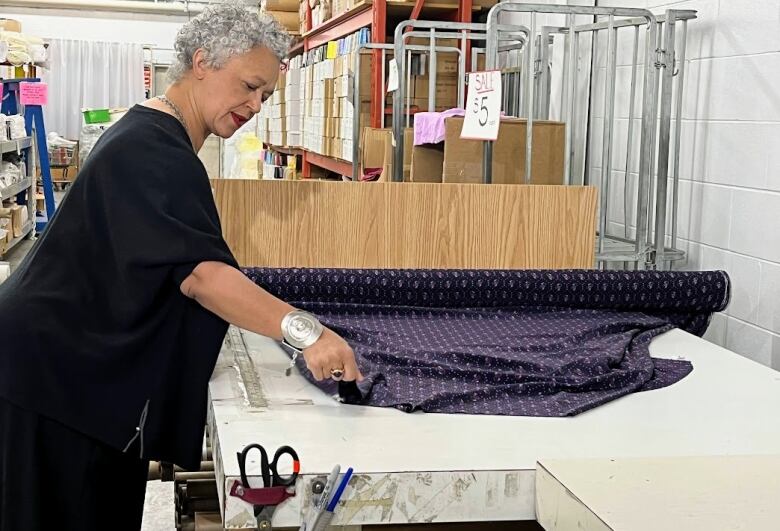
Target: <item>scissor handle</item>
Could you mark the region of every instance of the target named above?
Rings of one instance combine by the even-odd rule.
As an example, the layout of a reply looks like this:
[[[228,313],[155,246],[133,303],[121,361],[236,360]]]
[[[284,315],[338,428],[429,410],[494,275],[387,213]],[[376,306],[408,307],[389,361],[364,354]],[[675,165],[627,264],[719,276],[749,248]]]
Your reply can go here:
[[[297,453],[292,447],[284,445],[278,448],[270,465],[270,471],[272,475],[272,485],[277,486],[291,486],[295,484],[300,471],[300,461]],[[291,475],[286,477],[279,476],[277,467],[279,458],[284,455],[290,455],[293,461],[293,471]]]
[[[250,488],[250,486],[246,472],[246,459],[250,450],[257,449],[261,455],[261,473],[264,487],[271,487],[271,476],[269,472],[269,468],[268,455],[264,447],[259,444],[255,443],[245,446],[243,450],[237,454],[241,479],[242,483],[245,488]]]
[[[256,449],[260,452],[261,458],[261,473],[264,487],[281,486],[291,486],[295,484],[300,471],[300,462],[297,452],[290,446],[282,446],[278,448],[274,455],[273,461],[269,462],[267,453],[264,447],[260,444],[254,443],[246,446],[237,456],[242,484],[246,488],[250,488],[246,471],[246,459],[250,450]],[[279,476],[277,469],[279,458],[287,454],[293,458],[293,471],[291,475],[286,477]]]

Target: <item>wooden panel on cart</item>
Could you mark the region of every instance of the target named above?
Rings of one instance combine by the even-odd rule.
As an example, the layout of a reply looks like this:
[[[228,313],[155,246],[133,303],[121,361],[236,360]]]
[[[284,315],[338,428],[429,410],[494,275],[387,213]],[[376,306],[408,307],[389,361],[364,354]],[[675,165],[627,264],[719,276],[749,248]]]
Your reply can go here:
[[[212,181],[226,239],[242,266],[344,268],[475,268],[494,269],[591,268],[594,262],[596,191],[590,187],[406,183],[370,183],[357,184],[329,182],[233,180],[224,179]]]

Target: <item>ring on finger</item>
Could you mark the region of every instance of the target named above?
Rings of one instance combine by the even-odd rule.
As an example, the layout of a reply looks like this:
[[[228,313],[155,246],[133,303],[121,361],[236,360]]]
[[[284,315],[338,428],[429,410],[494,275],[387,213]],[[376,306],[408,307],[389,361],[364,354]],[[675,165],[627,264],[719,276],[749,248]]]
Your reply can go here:
[[[344,374],[344,370],[342,369],[331,369],[330,372],[331,378],[335,381],[339,381],[343,379]]]

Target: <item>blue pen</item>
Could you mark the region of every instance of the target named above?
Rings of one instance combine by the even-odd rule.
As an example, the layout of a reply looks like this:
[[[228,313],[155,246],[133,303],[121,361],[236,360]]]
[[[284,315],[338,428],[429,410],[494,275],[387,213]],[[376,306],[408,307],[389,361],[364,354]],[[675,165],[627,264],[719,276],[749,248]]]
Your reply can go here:
[[[350,480],[354,470],[350,467],[346,472],[340,484],[331,499],[327,507],[326,511],[333,512],[345,489]]]

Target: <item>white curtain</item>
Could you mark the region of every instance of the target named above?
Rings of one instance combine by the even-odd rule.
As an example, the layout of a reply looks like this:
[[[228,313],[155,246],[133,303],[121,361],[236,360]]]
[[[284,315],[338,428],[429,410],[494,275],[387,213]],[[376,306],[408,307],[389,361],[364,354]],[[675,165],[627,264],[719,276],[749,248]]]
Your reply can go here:
[[[82,108],[128,108],[145,100],[143,72],[144,60],[142,44],[95,42],[77,40],[51,39],[49,49],[50,68],[44,72],[43,79],[48,83],[49,99],[44,111],[47,132],[55,131],[68,139],[78,139],[83,120],[81,112]]]

